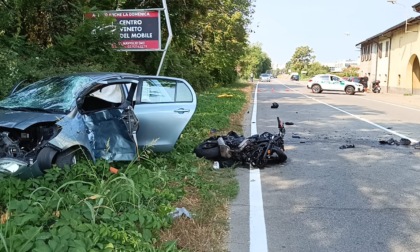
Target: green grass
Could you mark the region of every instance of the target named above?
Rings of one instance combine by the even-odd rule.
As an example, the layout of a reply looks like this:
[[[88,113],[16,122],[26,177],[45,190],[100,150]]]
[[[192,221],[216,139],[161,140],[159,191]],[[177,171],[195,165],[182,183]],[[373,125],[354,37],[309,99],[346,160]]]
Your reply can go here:
[[[198,108],[177,143],[175,150],[169,153],[159,154],[144,150],[139,154],[140,158],[130,163],[116,163],[110,164],[102,160],[95,163],[81,162],[71,169],[52,168],[44,177],[22,180],[12,177],[4,178],[0,184],[0,251],[182,251],[196,251],[201,243],[200,238],[192,242],[184,242],[187,238],[194,236],[197,230],[188,230],[185,236],[179,237],[173,236],[173,240],[161,240],[162,232],[170,233],[174,226],[174,221],[169,214],[180,204],[197,200],[198,204],[189,204],[195,223],[212,231],[225,228],[226,222],[213,218],[222,206],[237,195],[238,185],[232,169],[212,170],[212,162],[196,158],[192,151],[197,144],[209,137],[210,129],[216,129],[221,133],[232,129],[232,118],[240,114],[247,100],[247,94],[241,91],[245,84],[238,84],[230,88],[217,88],[198,94]],[[111,165],[120,169],[118,174],[111,174],[108,169]],[[231,98],[217,98],[222,94],[233,94]],[[218,246],[223,247],[223,241],[209,241]],[[236,123],[236,129],[240,128],[240,123]]]

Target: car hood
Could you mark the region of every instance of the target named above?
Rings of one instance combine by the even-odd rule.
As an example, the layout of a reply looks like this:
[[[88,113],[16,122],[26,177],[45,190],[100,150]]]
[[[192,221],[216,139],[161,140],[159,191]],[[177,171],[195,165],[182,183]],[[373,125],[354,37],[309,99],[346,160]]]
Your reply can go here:
[[[60,114],[41,113],[37,112],[16,111],[8,110],[0,110],[0,127],[14,128],[18,129],[23,130],[32,125],[37,123],[48,122],[54,122],[59,120],[66,115]]]

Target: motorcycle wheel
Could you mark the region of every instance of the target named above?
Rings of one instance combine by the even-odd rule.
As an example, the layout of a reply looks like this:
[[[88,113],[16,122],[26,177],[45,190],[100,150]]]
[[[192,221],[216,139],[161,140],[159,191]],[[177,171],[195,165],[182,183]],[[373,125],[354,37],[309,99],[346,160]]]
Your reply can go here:
[[[281,149],[277,147],[273,147],[271,150],[271,152],[275,154],[271,154],[271,155],[272,160],[277,163],[282,163],[286,161],[287,160],[287,156]],[[273,156],[275,155],[276,155],[277,156]]]
[[[220,150],[216,140],[216,142],[208,142],[206,141],[197,146],[194,150],[194,154],[195,153],[197,157],[201,158],[203,157],[207,159],[216,159],[220,157]]]

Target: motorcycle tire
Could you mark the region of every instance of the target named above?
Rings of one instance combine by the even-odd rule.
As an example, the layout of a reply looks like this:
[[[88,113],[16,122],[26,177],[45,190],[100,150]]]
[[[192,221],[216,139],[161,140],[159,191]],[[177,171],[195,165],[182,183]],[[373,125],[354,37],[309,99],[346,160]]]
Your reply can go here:
[[[287,160],[287,156],[283,151],[281,148],[277,147],[273,147],[271,150],[271,151],[273,154],[274,152],[277,157],[276,157],[272,159],[270,159],[274,162],[278,163],[282,163],[286,161]],[[275,156],[272,154],[271,157]]]
[[[221,157],[221,156],[219,147],[216,140],[216,142],[208,142],[206,141],[197,146],[194,150],[194,152],[198,158],[202,158],[203,157],[207,159],[213,160]]]

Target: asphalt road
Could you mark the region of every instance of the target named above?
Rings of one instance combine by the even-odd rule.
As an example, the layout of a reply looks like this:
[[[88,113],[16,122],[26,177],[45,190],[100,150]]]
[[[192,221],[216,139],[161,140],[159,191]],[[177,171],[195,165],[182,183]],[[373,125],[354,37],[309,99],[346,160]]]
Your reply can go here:
[[[285,145],[288,159],[285,164],[268,167],[259,171],[258,177],[253,177],[252,168],[235,168],[240,182],[240,193],[231,206],[231,228],[229,240],[229,251],[262,251],[420,251],[420,150],[411,146],[381,144],[380,140],[387,141],[393,139],[398,141],[403,137],[415,142],[420,140],[420,97],[399,95],[364,93],[351,96],[336,92],[316,94],[311,93],[304,82],[293,82],[286,79],[274,79],[269,83],[259,83],[257,91],[256,124],[258,134],[266,131],[277,132],[276,117],[294,124],[286,127]],[[256,217],[253,210],[255,200],[253,194],[256,183],[261,183],[262,208],[262,221],[254,225],[252,220]],[[245,135],[251,133],[252,120],[250,112],[244,122]],[[274,109],[270,108],[272,102],[277,102],[280,108]],[[354,145],[354,148],[339,148]]]

